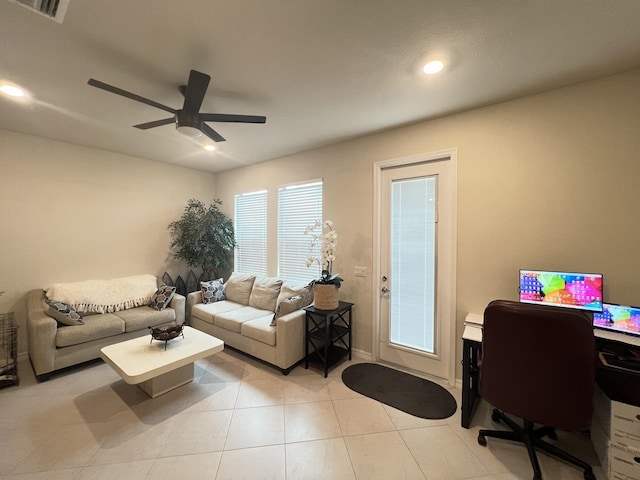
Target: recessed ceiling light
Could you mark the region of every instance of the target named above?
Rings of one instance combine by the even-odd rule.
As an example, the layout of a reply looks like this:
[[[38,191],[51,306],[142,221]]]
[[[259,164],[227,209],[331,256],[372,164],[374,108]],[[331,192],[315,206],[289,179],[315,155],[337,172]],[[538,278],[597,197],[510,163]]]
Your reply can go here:
[[[430,61],[424,65],[423,70],[424,73],[429,75],[434,74],[439,72],[443,69],[444,65],[443,61],[437,60],[432,60],[434,61]]]
[[[203,148],[208,151],[214,151],[216,149],[215,145],[207,144],[209,145],[205,145]]]
[[[5,84],[1,86],[0,87],[0,91],[5,94],[14,97],[21,97],[25,95],[25,92],[21,89],[17,87],[12,85]]]

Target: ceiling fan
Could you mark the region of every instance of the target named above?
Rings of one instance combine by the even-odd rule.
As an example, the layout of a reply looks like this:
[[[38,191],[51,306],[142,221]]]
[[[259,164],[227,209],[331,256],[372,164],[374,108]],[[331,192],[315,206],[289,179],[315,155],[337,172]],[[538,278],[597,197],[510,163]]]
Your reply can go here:
[[[88,84],[93,86],[151,106],[155,107],[173,114],[172,117],[140,124],[133,126],[143,130],[174,123],[178,131],[188,136],[195,137],[204,134],[215,142],[222,142],[226,139],[204,122],[266,123],[266,116],[206,113],[199,113],[211,76],[191,69],[189,77],[188,84],[178,87],[184,97],[184,101],[182,109],[177,110],[159,103],[94,79],[89,79]]]

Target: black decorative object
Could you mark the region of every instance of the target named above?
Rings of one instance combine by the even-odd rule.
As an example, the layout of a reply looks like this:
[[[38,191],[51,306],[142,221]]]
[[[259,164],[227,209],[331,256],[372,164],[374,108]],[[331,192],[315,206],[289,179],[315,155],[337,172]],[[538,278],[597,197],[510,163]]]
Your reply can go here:
[[[199,290],[198,281],[198,280],[193,270],[190,270],[187,276],[186,287],[187,293],[190,293]]]
[[[187,294],[187,290],[184,282],[180,275],[178,276],[175,283],[176,291],[176,293],[181,294],[179,295],[186,296]]]
[[[183,325],[174,325],[176,326],[160,327],[148,327],[150,331],[152,339],[150,343],[154,340],[165,341],[165,351],[166,349],[166,345],[168,341],[181,336],[184,338],[183,329]]]
[[[4,387],[19,384],[18,374],[17,353],[17,331],[18,327],[14,317],[14,312],[0,314],[0,387]]]
[[[170,275],[169,275],[166,271],[162,277],[162,282],[166,285],[171,286],[175,286],[173,280]]]

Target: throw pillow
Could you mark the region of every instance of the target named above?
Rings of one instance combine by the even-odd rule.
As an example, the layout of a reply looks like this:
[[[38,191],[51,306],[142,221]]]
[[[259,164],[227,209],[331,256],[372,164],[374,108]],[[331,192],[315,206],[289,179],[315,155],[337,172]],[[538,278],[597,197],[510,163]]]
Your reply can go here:
[[[276,326],[277,320],[278,318],[300,309],[303,307],[303,297],[299,295],[291,297],[282,300],[278,306],[271,322],[270,326]]]
[[[70,326],[83,325],[84,323],[81,318],[81,317],[73,307],[63,302],[47,299],[43,300],[47,306],[45,313],[55,319],[60,323],[64,325]]]
[[[287,298],[299,295],[303,297],[303,302],[302,307],[305,307],[309,305],[313,302],[313,292],[311,284],[301,285],[303,284],[298,284],[287,281],[285,281],[282,285],[276,304],[276,309],[283,300]]]
[[[202,301],[204,304],[208,304],[223,300],[225,300],[225,286],[222,277],[218,279],[209,281],[210,282],[200,282],[202,294]]]
[[[170,302],[176,291],[176,287],[162,284],[154,294],[149,305],[151,307],[155,309],[160,311],[167,307]]]
[[[249,303],[253,285],[256,277],[253,275],[241,274],[233,272],[226,283],[225,290],[225,296],[227,300],[244,305],[249,305]]]

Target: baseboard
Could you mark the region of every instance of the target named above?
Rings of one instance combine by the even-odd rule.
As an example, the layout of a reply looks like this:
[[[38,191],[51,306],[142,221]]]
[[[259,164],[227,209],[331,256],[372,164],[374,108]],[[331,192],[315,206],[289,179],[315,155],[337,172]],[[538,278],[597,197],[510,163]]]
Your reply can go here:
[[[352,354],[352,358],[356,358],[359,360],[367,361],[369,362],[373,361],[372,358],[372,354],[369,352],[364,351],[352,348],[351,352]]]

